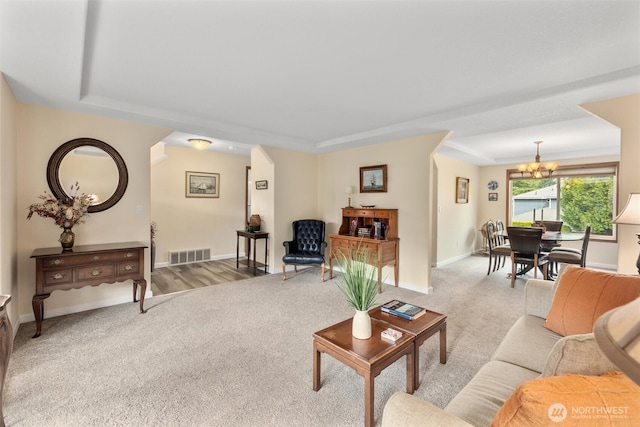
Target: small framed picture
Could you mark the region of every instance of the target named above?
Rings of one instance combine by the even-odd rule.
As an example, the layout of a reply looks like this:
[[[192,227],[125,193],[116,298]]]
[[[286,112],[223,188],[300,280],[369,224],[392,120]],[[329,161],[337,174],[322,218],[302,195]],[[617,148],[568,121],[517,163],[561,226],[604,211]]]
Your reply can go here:
[[[377,192],[387,192],[387,165],[376,165],[378,166],[360,167],[360,193]]]
[[[193,197],[194,198],[219,198],[220,181],[220,175],[216,173],[198,172],[186,171],[185,188],[185,194],[187,198]]]
[[[494,192],[490,192],[489,194],[488,192],[488,200],[491,201],[498,201],[498,193]]]
[[[264,190],[268,188],[268,184],[267,180],[259,180],[261,181],[256,181],[255,184],[257,190]]]
[[[469,197],[469,179],[460,177],[456,177],[456,203],[468,203]]]

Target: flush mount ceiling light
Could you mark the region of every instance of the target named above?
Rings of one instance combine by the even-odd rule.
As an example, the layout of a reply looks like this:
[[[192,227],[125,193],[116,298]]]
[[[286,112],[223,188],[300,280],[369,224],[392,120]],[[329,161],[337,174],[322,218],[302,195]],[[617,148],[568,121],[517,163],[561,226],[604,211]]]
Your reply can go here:
[[[188,139],[188,142],[195,148],[199,150],[203,150],[207,148],[212,143],[210,140],[202,139]]]
[[[521,173],[523,177],[525,172],[529,173],[531,178],[536,179],[547,178],[551,176],[553,172],[557,167],[557,163],[553,162],[547,162],[543,165],[540,161],[539,146],[543,141],[536,141],[533,143],[537,145],[536,152],[535,162],[526,164],[521,164],[516,167]]]

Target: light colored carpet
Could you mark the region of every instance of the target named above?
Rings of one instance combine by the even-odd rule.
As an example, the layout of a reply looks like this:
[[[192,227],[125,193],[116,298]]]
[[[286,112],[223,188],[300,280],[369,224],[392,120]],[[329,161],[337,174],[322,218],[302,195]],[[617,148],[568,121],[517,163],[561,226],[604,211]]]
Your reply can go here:
[[[360,426],[364,423],[363,378],[328,355],[322,355],[322,388],[317,392],[312,391],[312,333],[354,314],[332,280],[320,284],[318,268],[310,268],[291,275],[284,283],[278,274],[151,298],[146,304],[149,313],[141,315],[132,303],[44,320],[42,337],[33,340],[34,323],[22,324],[17,334],[5,386],[4,414],[7,426]],[[489,358],[510,326],[523,313],[523,279],[519,279],[512,290],[506,277],[507,268],[486,277],[487,258],[475,256],[433,271],[434,294],[426,295],[386,285],[380,297],[381,304],[395,297],[448,315],[448,364],[439,364],[437,334],[421,346],[420,387],[414,395],[443,407]],[[384,371],[375,379],[375,420],[379,425],[385,401],[396,391],[405,389],[405,362],[404,357]]]

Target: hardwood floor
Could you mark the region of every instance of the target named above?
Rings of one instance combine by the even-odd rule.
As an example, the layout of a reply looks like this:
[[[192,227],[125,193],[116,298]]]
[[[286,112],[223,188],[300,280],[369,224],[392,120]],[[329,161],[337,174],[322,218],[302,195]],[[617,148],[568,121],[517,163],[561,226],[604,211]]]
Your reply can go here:
[[[246,264],[241,264],[237,270],[235,257],[227,259],[186,264],[157,268],[151,273],[151,288],[154,295],[160,295],[189,290],[212,285],[255,277],[253,274],[253,268],[249,269]],[[258,269],[256,275],[257,276],[265,275],[264,270]]]

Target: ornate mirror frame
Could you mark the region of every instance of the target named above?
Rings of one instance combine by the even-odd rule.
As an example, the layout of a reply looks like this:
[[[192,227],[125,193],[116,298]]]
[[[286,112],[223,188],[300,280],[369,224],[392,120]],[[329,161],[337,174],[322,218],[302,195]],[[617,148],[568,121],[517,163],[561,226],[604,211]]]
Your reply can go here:
[[[91,138],[78,138],[69,141],[61,145],[52,155],[49,160],[47,167],[47,178],[48,184],[53,195],[60,200],[71,202],[70,196],[66,194],[60,182],[59,171],[61,163],[67,154],[79,147],[86,146],[92,146],[100,149],[107,153],[113,160],[116,165],[118,172],[118,184],[113,194],[107,199],[95,205],[90,206],[87,211],[91,213],[104,211],[115,205],[123,196],[126,190],[128,183],[128,172],[123,159],[115,149],[103,141]]]

